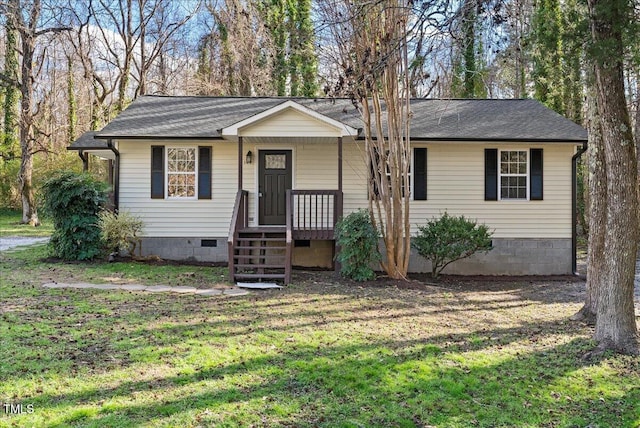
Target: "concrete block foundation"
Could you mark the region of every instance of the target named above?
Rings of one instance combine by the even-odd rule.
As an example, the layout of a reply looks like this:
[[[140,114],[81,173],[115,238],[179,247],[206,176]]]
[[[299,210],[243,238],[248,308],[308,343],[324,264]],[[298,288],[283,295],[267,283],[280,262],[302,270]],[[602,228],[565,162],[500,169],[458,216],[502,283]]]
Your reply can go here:
[[[146,237],[142,239],[142,256],[156,255],[163,259],[183,261],[214,262],[227,262],[228,257],[227,248],[227,238],[168,238]]]
[[[534,239],[528,238],[493,238],[493,249],[487,253],[478,253],[466,259],[457,261],[446,267],[443,273],[447,274],[468,275],[559,275],[572,274],[572,262],[571,239],[567,238],[556,239],[550,238],[544,239],[538,238]],[[412,249],[409,268],[409,272],[431,272],[431,263],[418,255],[416,251]]]
[[[446,274],[469,275],[559,275],[572,274],[571,238],[552,239],[508,238],[493,238],[493,249],[487,253],[480,253],[451,264],[442,272]],[[147,237],[142,240],[142,256],[156,255],[164,259],[222,263],[228,262],[227,238],[159,238]],[[311,241],[309,246],[298,246],[293,248],[293,266],[332,268],[332,255],[333,241]],[[409,268],[409,272],[431,272],[431,264],[412,249]]]

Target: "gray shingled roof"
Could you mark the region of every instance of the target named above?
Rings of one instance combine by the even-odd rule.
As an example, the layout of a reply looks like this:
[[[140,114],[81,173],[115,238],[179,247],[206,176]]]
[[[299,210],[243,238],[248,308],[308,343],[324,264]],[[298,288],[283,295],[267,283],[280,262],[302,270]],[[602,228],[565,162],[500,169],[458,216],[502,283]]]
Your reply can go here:
[[[69,148],[72,149],[82,150],[99,149],[97,150],[105,149],[105,150],[109,149],[106,141],[98,139],[95,139],[96,131],[89,131],[84,133],[76,140],[72,144]]]
[[[349,99],[317,99],[270,97],[190,97],[142,96],[137,99],[123,112],[95,135],[100,138],[220,138],[219,130],[276,106],[288,100],[292,100],[331,118],[358,129],[364,126],[359,114]],[[411,139],[440,140],[477,140],[586,141],[587,136],[585,129],[547,108],[535,100],[462,100],[412,99]],[[75,141],[71,147],[79,147]]]

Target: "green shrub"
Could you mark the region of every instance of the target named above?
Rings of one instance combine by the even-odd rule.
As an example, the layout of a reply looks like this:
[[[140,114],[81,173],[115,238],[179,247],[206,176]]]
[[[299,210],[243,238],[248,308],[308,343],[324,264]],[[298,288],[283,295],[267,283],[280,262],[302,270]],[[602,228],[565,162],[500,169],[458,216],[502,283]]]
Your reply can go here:
[[[64,171],[57,174],[45,182],[42,187],[43,207],[47,215],[52,219],[54,230],[49,244],[54,256],[69,260],[85,260],[94,258],[102,253],[102,247],[100,237],[100,230],[97,224],[98,220],[98,214],[107,200],[107,187],[106,183],[98,181],[88,174],[80,174],[69,171]]]
[[[370,265],[374,262],[380,259],[377,247],[378,243],[378,235],[371,221],[368,211],[364,210],[359,210],[348,215],[340,220],[336,225],[336,234],[337,244],[342,247],[337,255],[337,259],[342,265],[341,274],[346,277],[359,281],[369,280],[375,278],[375,274]]]
[[[102,240],[109,252],[125,252],[132,256],[135,255],[135,250],[139,245],[141,240],[139,236],[144,226],[144,222],[139,218],[126,211],[121,211],[117,214],[111,211],[104,210],[99,213],[98,225],[100,229]]]
[[[419,232],[412,240],[412,245],[421,256],[431,261],[432,265],[432,277],[436,278],[446,266],[455,261],[468,257],[477,252],[488,252],[491,248],[491,233],[487,226],[468,219],[463,216],[457,217],[449,216],[446,211],[439,219],[433,219],[424,226],[419,227]]]

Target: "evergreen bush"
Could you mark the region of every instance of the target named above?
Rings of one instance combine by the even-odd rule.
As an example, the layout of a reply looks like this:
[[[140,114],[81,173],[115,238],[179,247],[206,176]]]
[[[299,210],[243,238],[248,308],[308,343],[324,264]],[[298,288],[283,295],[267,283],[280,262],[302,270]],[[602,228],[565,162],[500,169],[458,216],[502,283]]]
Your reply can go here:
[[[44,183],[42,187],[43,207],[47,215],[52,219],[54,230],[49,245],[53,255],[66,260],[85,260],[94,258],[102,253],[102,246],[98,224],[98,214],[107,200],[107,184],[94,179],[91,175],[85,173],[81,174],[69,171],[63,171],[55,175]]]
[[[372,263],[379,260],[380,256],[377,248],[378,242],[378,235],[371,221],[370,216],[367,210],[361,209],[350,214],[340,220],[336,225],[336,235],[337,243],[341,248],[337,256],[337,260],[342,264],[341,275],[357,281],[363,281],[375,278],[375,273],[371,267]]]
[[[433,219],[424,226],[420,226],[418,234],[412,240],[412,245],[421,256],[431,261],[432,267],[432,277],[437,278],[443,269],[451,263],[470,256],[477,252],[487,252],[492,249],[491,238],[492,234],[486,225],[477,223],[462,216],[457,217],[451,216],[446,212],[438,219]]]
[[[136,248],[140,245],[141,240],[139,236],[144,226],[144,222],[139,218],[127,211],[123,210],[117,214],[111,211],[103,210],[98,214],[98,225],[100,229],[103,242],[110,253],[115,252],[119,253],[124,252],[134,257]]]

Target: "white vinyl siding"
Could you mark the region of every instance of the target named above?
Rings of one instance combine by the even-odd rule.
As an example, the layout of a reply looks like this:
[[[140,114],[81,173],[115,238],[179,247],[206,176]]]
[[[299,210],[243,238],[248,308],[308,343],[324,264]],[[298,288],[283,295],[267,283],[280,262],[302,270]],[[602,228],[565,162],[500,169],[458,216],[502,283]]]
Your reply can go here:
[[[238,135],[245,137],[297,137],[301,136],[312,137],[320,137],[341,136],[340,130],[329,125],[317,119],[300,112],[293,109],[285,109],[285,110],[258,122],[239,129]]]
[[[484,200],[484,149],[498,146],[505,143],[484,144],[480,143],[435,143],[426,145],[429,151],[427,174],[429,200],[425,201],[412,201],[411,217],[412,233],[416,232],[416,224],[424,224],[429,219],[440,216],[445,210],[451,215],[463,215],[487,224],[494,232],[495,238],[570,238],[572,227],[571,200],[571,160],[575,145],[554,143],[544,144],[536,143],[535,147],[544,149],[544,191],[545,199],[540,201],[515,200],[502,202]],[[518,150],[527,150],[532,146],[527,144],[509,144],[508,147]]]
[[[572,226],[571,203],[571,160],[576,144],[549,143],[545,144],[454,142],[418,143],[414,146],[428,148],[427,168],[428,200],[411,202],[411,216],[412,234],[431,217],[439,217],[445,210],[452,215],[463,215],[485,223],[493,230],[495,238],[570,238]],[[118,142],[121,155],[120,172],[120,206],[141,217],[146,222],[145,235],[157,237],[227,237],[237,188],[238,144],[228,141],[175,143],[164,141],[137,141]],[[159,200],[150,198],[150,145],[163,145],[167,147],[190,147],[208,145],[212,146],[212,168],[213,198],[209,200],[194,200],[176,199]],[[257,219],[256,201],[255,197],[258,149],[291,149],[293,157],[293,187],[299,189],[337,189],[337,141],[333,139],[312,142],[308,139],[303,143],[295,139],[283,139],[273,144],[247,138],[243,146],[243,161],[248,150],[253,151],[253,164],[243,164],[243,188],[249,192],[249,215],[254,225]],[[484,149],[500,147],[516,150],[528,150],[532,147],[544,149],[544,201],[484,201]],[[345,214],[367,206],[367,187],[368,171],[364,153],[364,142],[345,138],[343,146],[343,185]]]
[[[127,210],[140,217],[145,222],[144,235],[152,237],[190,237],[199,238],[227,236],[237,188],[237,145],[231,142],[221,141],[212,142],[198,141],[181,142],[156,140],[150,141],[131,140],[118,142],[120,154],[120,209]],[[191,148],[199,146],[212,146],[212,172],[213,198],[204,200],[182,198],[150,199],[151,145],[157,146],[162,145],[166,148]]]

